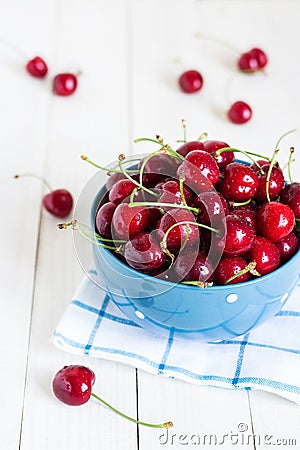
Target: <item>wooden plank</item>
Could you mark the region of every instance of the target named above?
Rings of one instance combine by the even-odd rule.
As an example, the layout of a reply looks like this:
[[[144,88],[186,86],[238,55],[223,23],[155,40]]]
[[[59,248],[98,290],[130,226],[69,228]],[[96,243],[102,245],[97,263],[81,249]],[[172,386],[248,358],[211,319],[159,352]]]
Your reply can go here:
[[[59,232],[55,227],[56,219],[43,212],[34,301],[32,328],[28,366],[21,449],[31,450],[69,448],[76,450],[84,448],[94,449],[109,448],[133,450],[136,446],[136,426],[93,402],[80,408],[69,408],[61,404],[52,396],[50,387],[52,375],[65,364],[82,363],[89,366],[95,371],[97,379],[95,390],[113,405],[134,416],[136,412],[136,396],[135,369],[121,366],[116,363],[87,358],[79,358],[62,352],[49,343],[50,336],[83,275],[74,252],[71,234]],[[70,63],[83,71],[76,94],[69,98],[51,97],[51,107],[47,124],[48,136],[48,150],[45,170],[54,185],[69,188],[76,197],[88,177],[94,170],[83,163],[78,156],[85,152],[101,163],[109,162],[115,153],[123,151],[128,142],[127,53],[127,40],[126,6],[122,1],[105,2],[93,1],[86,7],[79,1],[72,2],[70,13],[70,1],[59,2],[59,8],[54,26],[57,47],[53,64],[56,71],[65,70]]]
[[[252,414],[254,433],[256,437],[256,447],[265,450],[273,446],[284,446],[284,448],[291,450],[298,448],[300,441],[300,431],[299,427],[300,415],[300,410],[299,406],[281,397],[263,392],[257,391],[252,391],[250,397],[250,402]]]
[[[1,211],[1,232],[0,243],[2,263],[1,268],[1,297],[0,340],[2,358],[0,363],[1,385],[8,387],[2,391],[1,406],[1,417],[5,425],[1,429],[1,445],[8,450],[16,450],[19,446],[19,441],[27,357],[28,339],[30,328],[33,288],[40,217],[41,198],[44,188],[39,181],[32,179],[16,181],[12,178],[15,173],[27,171],[34,172],[42,175],[46,148],[46,133],[45,120],[48,111],[49,93],[44,83],[29,76],[25,71],[26,56],[31,57],[39,54],[51,59],[52,45],[52,22],[55,9],[50,1],[45,6],[36,0],[29,0],[26,5],[21,2],[11,2],[1,5],[0,24],[1,31],[0,44],[0,95],[1,99],[0,110],[1,123],[0,138],[2,161],[0,169],[1,187],[0,191]],[[20,46],[21,56],[13,49],[13,45]],[[24,60],[21,52],[25,53]]]

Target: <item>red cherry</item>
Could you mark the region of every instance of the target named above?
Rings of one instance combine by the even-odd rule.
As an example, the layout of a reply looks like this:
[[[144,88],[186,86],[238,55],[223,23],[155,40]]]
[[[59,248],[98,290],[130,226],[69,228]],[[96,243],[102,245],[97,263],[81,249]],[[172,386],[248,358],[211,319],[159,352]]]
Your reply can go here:
[[[242,101],[238,101],[234,103],[233,103],[230,108],[227,114],[229,119],[232,123],[239,124],[243,124],[247,122],[251,119],[252,115],[252,110],[250,106],[246,103]]]
[[[73,205],[73,200],[72,196],[68,190],[62,189],[57,189],[44,196],[43,200],[43,204],[47,211],[57,217],[63,218],[69,215],[72,209]]]
[[[286,185],[281,194],[280,198],[281,202],[287,205],[291,208],[294,213],[296,218],[300,220],[300,183],[298,182],[293,182],[293,183]]]
[[[48,68],[46,63],[41,57],[37,56],[27,62],[26,68],[29,74],[33,76],[34,77],[41,78],[45,77],[48,71]]]
[[[243,257],[237,256],[232,256],[230,257],[223,257],[219,263],[215,271],[215,283],[219,285],[224,285],[227,280],[236,275],[240,272],[245,269],[247,265],[247,261]],[[235,278],[226,284],[234,284],[244,282],[250,280],[250,272],[245,273],[240,275]]]
[[[211,225],[212,227],[219,228],[216,224],[217,221],[223,221],[224,216],[228,215],[229,211],[227,202],[223,196],[219,193],[215,191],[209,191],[198,195],[195,199],[194,203],[195,207],[200,209],[200,212],[197,221],[206,225]]]
[[[299,243],[298,239],[295,234],[292,232],[286,236],[279,241],[275,243],[275,244],[279,251],[281,261],[284,262],[288,260],[298,251],[299,247]]]
[[[76,91],[77,87],[77,78],[74,74],[70,73],[62,73],[55,76],[53,82],[53,91],[56,95],[63,96],[67,96],[71,95]]]
[[[110,239],[112,238],[112,234],[111,230],[112,226],[112,219],[114,212],[116,208],[116,204],[110,202],[106,202],[108,203],[103,204],[99,209],[96,216],[96,225],[97,231],[103,238]]]
[[[219,155],[214,157],[216,160],[220,169],[222,169],[228,165],[230,163],[234,161],[235,157],[234,152],[224,152]],[[211,154],[222,148],[226,148],[230,146],[226,143],[221,141],[208,140],[204,142],[204,150]]]
[[[240,70],[248,72],[253,72],[259,70],[259,67],[257,59],[252,55],[251,56],[250,52],[246,52],[241,55],[238,61],[238,65]]]
[[[268,62],[268,59],[264,51],[259,48],[254,48],[249,51],[241,55],[238,61],[238,65],[241,71],[253,72],[259,70],[260,70],[266,66]]]
[[[257,219],[259,228],[263,236],[267,238],[273,242],[277,242],[292,232],[295,222],[295,217],[293,212],[290,207],[281,203],[277,202],[270,202],[261,206],[258,213]]]
[[[258,182],[258,177],[254,171],[250,167],[238,162],[233,162],[226,166],[223,174],[224,176],[220,184],[219,189],[226,199],[237,202],[244,202],[253,198],[258,188],[259,180]]]
[[[203,84],[203,79],[201,75],[198,71],[194,70],[188,70],[190,71],[186,71],[180,76],[179,80],[179,84],[183,92],[188,93],[194,93],[198,91],[202,88]]]
[[[177,177],[180,178],[184,173],[185,182],[191,189],[195,190],[197,194],[206,190],[212,190],[214,184],[216,184],[220,176],[220,172],[216,161],[210,154],[203,150],[195,150],[187,154],[186,158],[178,168],[177,173]]]
[[[194,150],[204,150],[204,143],[203,143],[200,141],[191,141],[185,143],[176,150],[177,152],[178,153],[184,157],[189,153]]]
[[[146,229],[148,225],[149,217],[149,209],[144,207],[135,206],[131,207],[126,203],[122,203],[117,206],[113,215],[112,222],[113,228],[117,237],[121,239],[127,240],[138,234]]]
[[[284,183],[285,183],[283,174],[280,168],[273,166],[272,169],[269,181],[269,198],[271,201],[276,200],[279,196],[284,187]],[[264,174],[258,173],[258,178],[259,182],[257,191],[254,198],[259,202],[264,202],[268,201],[266,190],[267,182],[267,175],[269,170],[270,164],[266,164],[261,167]]]
[[[56,373],[52,383],[53,392],[60,401],[71,406],[77,406],[86,403],[90,398],[92,391],[92,386],[95,381],[95,373],[86,367],[78,365],[71,365],[64,367]]]
[[[258,166],[259,165],[261,169],[264,166],[270,166],[270,162],[260,159],[262,160],[257,160],[255,165],[253,162],[250,166],[255,172],[258,176],[260,174],[260,170]]]
[[[146,163],[144,169],[144,173],[150,185],[155,185],[167,177],[174,177],[176,173],[176,170],[178,166],[178,162],[172,157],[163,153],[159,153],[152,156]],[[143,163],[145,158],[143,158],[139,163],[138,169],[141,169]]]
[[[137,270],[144,270],[149,271],[154,270],[159,268],[164,265],[165,260],[165,256],[160,246],[153,235],[148,233],[143,232],[135,236],[128,241],[125,246],[124,253],[125,258],[128,264],[129,265]]]
[[[250,261],[257,263],[255,269],[262,275],[269,273],[273,271],[279,267],[280,261],[280,253],[278,249],[275,244],[265,237],[257,236],[254,241],[253,245],[248,255]]]
[[[168,233],[166,243],[167,241],[167,248],[173,253],[178,252],[183,245],[190,246],[195,244],[199,242],[199,231],[197,225],[186,224],[182,224],[176,226]],[[195,222],[196,220],[192,212],[188,210],[182,209],[174,208],[165,213],[159,221],[157,225],[157,232],[160,242],[164,235],[168,230],[172,226],[180,222]]]
[[[263,50],[259,48],[254,48],[250,50],[250,54],[257,59],[258,63],[260,69],[264,68],[267,64],[268,63],[268,59],[267,56]]]
[[[246,205],[248,206],[241,206],[233,207],[231,210],[231,214],[237,215],[241,217],[247,221],[249,225],[253,228],[256,234],[257,234],[258,230],[257,219],[257,210],[252,208],[253,207]]]
[[[224,252],[224,256],[237,256],[247,252],[251,247],[253,243],[255,237],[255,233],[253,229],[246,220],[236,215],[230,214],[226,218],[226,223],[227,229],[225,245]]]
[[[109,191],[114,185],[117,181],[127,178],[120,172],[113,172],[109,177],[106,182],[106,189]]]
[[[174,266],[174,270],[177,278],[181,280],[188,281],[212,282],[214,278],[213,269],[211,262],[208,259],[206,254],[201,252],[197,252],[189,250],[182,252],[175,262]]]
[[[161,188],[162,190],[161,196],[158,200],[159,203],[173,203],[175,208],[175,204],[183,204],[182,196],[180,190],[180,183],[176,180],[170,180],[164,183],[163,183]],[[187,186],[183,185],[183,192],[187,205],[191,205],[194,199],[194,196],[191,190]]]
[[[116,182],[111,189],[109,193],[109,201],[116,204],[117,205],[127,199],[129,202],[129,197],[132,192],[136,187],[136,186],[133,182],[126,178],[127,179],[122,179]]]

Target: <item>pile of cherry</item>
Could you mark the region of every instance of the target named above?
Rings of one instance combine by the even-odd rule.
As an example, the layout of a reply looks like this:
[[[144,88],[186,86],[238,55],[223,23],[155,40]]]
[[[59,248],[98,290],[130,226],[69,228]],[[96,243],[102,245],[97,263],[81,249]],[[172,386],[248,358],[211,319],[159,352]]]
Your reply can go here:
[[[157,142],[161,147],[138,162],[138,169],[124,170],[124,155],[120,155],[118,168],[112,170],[106,184],[107,193],[99,206],[95,220],[98,241],[98,245],[109,248],[124,262],[138,271],[170,281],[203,286],[245,282],[252,278],[270,273],[288,260],[298,251],[299,243],[296,224],[300,217],[300,183],[294,182],[286,183],[282,171],[276,159],[279,150],[275,151],[272,158],[262,157],[254,159],[255,154],[229,147],[225,142],[208,140],[185,142],[175,152],[158,137]],[[246,154],[252,159],[252,164],[235,160],[235,152]],[[293,160],[291,148],[289,163]]]

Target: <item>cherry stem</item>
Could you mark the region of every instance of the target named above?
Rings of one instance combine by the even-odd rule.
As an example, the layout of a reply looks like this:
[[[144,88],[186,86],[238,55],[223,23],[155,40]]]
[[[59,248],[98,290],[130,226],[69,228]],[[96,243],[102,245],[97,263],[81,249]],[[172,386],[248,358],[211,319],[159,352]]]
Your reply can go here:
[[[297,131],[297,129],[293,129],[291,130],[290,130],[286,132],[280,137],[276,143],[274,150],[277,150],[279,147],[279,145],[284,138],[288,135]]]
[[[290,152],[288,164],[288,174],[290,183],[293,183],[293,180],[291,174],[291,165],[292,161],[295,161],[291,158],[293,158],[294,148],[295,147],[291,147],[290,150]]]
[[[207,33],[202,33],[200,32],[195,34],[195,37],[201,39],[205,39],[211,41],[228,48],[230,50],[236,54],[240,55],[241,51],[238,48],[231,44],[214,35]]]
[[[207,132],[203,132],[196,140],[201,142],[207,140],[208,134]]]
[[[89,159],[89,157],[85,155],[81,155],[81,159],[85,161],[96,168],[107,172],[108,174],[113,173],[120,173],[120,170],[116,170],[117,167],[119,167],[119,165],[114,166],[113,168],[109,168],[105,167],[99,165],[93,161]],[[133,160],[128,160],[127,163],[135,162],[141,160],[139,159],[131,159]],[[136,170],[132,170],[128,169],[127,172],[131,172],[136,173],[138,172],[137,168]]]
[[[173,423],[169,421],[161,424],[156,424],[144,422],[135,419],[121,412],[112,406],[110,404],[94,393],[92,391],[91,395],[99,401],[117,414],[126,419],[137,424],[142,425],[147,427],[158,428],[169,428],[173,427]]]
[[[271,175],[273,167],[275,163],[275,158],[277,157],[279,150],[280,149],[276,149],[273,153],[272,157],[268,170],[266,180],[266,193],[267,201],[270,202],[269,188]]]
[[[66,229],[70,227],[75,231],[78,231],[80,235],[90,242],[91,243],[101,247],[109,249],[118,252],[120,252],[121,248],[121,244],[119,247],[113,247],[99,242],[99,241],[122,244],[127,242],[128,241],[120,240],[114,240],[102,238],[98,233],[94,232],[87,226],[79,222],[75,219],[71,221],[66,223],[61,223],[57,224],[57,228],[60,229]],[[91,234],[91,235],[85,232],[82,228],[88,229]]]
[[[182,122],[183,132],[183,142],[185,143],[187,142],[186,135],[186,123],[185,119],[182,119],[181,122]]]
[[[252,199],[252,198],[249,199],[243,202],[238,202],[230,201],[229,203],[230,207],[234,207],[245,206],[251,203]]]
[[[124,155],[119,155],[119,167],[124,176],[134,184],[141,189],[147,192],[151,195],[158,198],[159,196],[158,194],[145,187],[144,187],[142,183],[138,182],[132,178],[124,168],[122,164],[123,160],[124,162],[125,157],[123,158]]]
[[[220,233],[220,230],[210,227],[206,225],[197,223],[198,222],[190,221],[181,221],[183,222],[178,222],[169,227],[165,233],[163,238],[161,242],[160,241],[160,245],[163,251],[166,249],[167,249],[167,237],[171,230],[178,226],[183,225],[193,225],[198,226],[198,227],[207,229],[213,232]]]
[[[151,153],[145,158],[144,159],[141,166],[139,176],[139,182],[142,187],[144,185],[142,184],[145,167],[148,162],[151,158],[157,154],[162,153],[165,148],[166,147],[161,147],[161,148]],[[159,195],[157,195],[155,196],[159,197]]]
[[[253,152],[246,151],[239,149],[231,147],[227,147],[225,148],[219,149],[213,153],[215,156],[219,156],[224,152],[236,152],[241,153],[248,157],[259,169],[261,172],[261,166],[257,163],[258,162],[251,157],[251,156],[255,156],[270,162],[270,158],[267,157],[262,155],[257,154]]]
[[[224,282],[225,285],[229,283],[238,277],[247,273],[249,272],[253,275],[260,276],[262,275],[258,273],[255,268],[256,268],[256,262],[250,262],[244,269],[240,271],[236,274],[231,277]]]
[[[138,143],[144,141],[152,142],[157,144],[161,146],[161,149],[159,150],[165,149],[167,154],[168,154],[171,156],[173,156],[182,162],[185,158],[181,155],[172,149],[168,144],[164,144],[163,139],[159,136],[155,136],[157,137],[156,141],[155,139],[147,138],[140,138],[134,139],[134,143]]]
[[[24,174],[20,174],[14,175],[14,178],[17,179],[23,177],[31,177],[39,179],[48,189],[51,193],[53,191],[52,187],[49,184],[44,178],[38,175],[31,173],[22,173]]]
[[[213,283],[211,282],[204,282],[198,281],[194,280],[196,281],[185,281],[181,282],[181,284],[192,285],[197,286],[201,288],[205,288],[213,286]]]
[[[183,172],[182,174],[180,174],[179,180],[179,184],[180,192],[182,199],[184,205],[187,206],[188,206],[185,198],[183,186],[184,186],[185,177]]]
[[[132,202],[128,204],[129,207],[142,206],[155,206],[164,208],[167,207],[178,209],[186,209],[191,211],[195,213],[195,214],[199,214],[200,211],[199,208],[192,207],[181,204],[168,203],[152,202]]]

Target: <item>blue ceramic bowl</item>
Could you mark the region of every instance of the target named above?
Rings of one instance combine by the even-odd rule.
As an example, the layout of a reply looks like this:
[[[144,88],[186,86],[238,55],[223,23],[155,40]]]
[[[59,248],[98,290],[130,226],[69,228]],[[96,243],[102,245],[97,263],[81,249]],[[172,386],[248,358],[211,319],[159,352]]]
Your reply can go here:
[[[282,266],[273,272],[256,279],[244,283],[222,286],[214,286],[203,289],[196,286],[191,286],[164,281],[141,273],[129,267],[108,250],[93,244],[93,252],[96,269],[108,294],[121,311],[130,319],[142,327],[152,332],[167,336],[172,332],[175,338],[195,339],[205,342],[234,338],[247,332],[278,313],[288,298],[297,282],[298,278],[300,259],[300,251]],[[99,203],[105,192],[104,188],[99,191],[94,200],[91,210],[91,221],[93,228]]]

